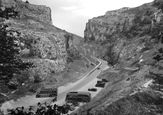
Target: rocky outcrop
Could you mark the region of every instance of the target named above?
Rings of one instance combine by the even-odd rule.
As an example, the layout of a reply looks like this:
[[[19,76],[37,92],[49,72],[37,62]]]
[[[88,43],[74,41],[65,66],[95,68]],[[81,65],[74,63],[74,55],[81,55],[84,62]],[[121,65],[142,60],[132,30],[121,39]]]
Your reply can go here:
[[[7,19],[0,17],[1,22],[0,23],[8,25],[8,29],[11,30],[18,31],[20,34],[21,38],[20,42],[21,52],[21,56],[24,61],[30,61],[34,63],[34,67],[29,70],[30,76],[40,77],[43,80],[50,76],[51,73],[57,73],[62,71],[66,68],[67,62],[67,58],[69,55],[67,51],[69,49],[77,49],[77,45],[82,38],[78,36],[71,34],[56,27],[52,25],[51,14],[51,10],[49,7],[43,6],[39,6],[23,2],[20,0],[0,0],[0,4],[1,12],[5,11],[6,9],[9,13]],[[16,16],[11,17],[12,13],[9,12],[12,11],[17,12]],[[67,35],[71,35],[71,39],[67,39]],[[68,43],[69,47],[65,47]],[[74,41],[78,41],[79,42],[74,42]]]
[[[1,8],[9,8],[13,7],[15,10],[19,12],[19,17],[22,19],[26,19],[30,18],[34,19],[38,21],[41,21],[48,24],[52,24],[51,15],[51,9],[48,7],[41,5],[37,5],[29,4],[25,3],[20,0],[1,0],[0,3]]]
[[[102,115],[137,115],[139,114],[144,115],[148,114],[157,115],[162,114],[163,103],[158,102],[162,102],[163,86],[163,62],[163,24],[163,0],[155,0],[154,2],[145,4],[141,6],[134,8],[124,8],[112,11],[108,11],[105,15],[94,18],[90,20],[86,25],[85,33],[84,37],[85,41],[85,45],[88,49],[86,50],[91,54],[101,58],[107,60],[109,65],[113,67],[103,72],[98,78],[103,78],[108,80],[108,84],[96,97],[91,100],[91,102],[81,108],[78,113],[80,115],[85,115],[89,114],[98,115],[104,114]],[[150,82],[148,81],[153,81],[150,86],[145,87],[146,81]]]
[[[130,14],[123,12],[125,11],[129,9],[130,8],[124,8],[117,10],[113,11],[109,11],[103,16],[99,16],[101,17],[94,18],[90,20],[89,21],[86,25],[86,29],[84,34],[86,41],[93,40],[103,41],[107,39],[108,39],[109,36],[115,33],[120,32],[125,30],[129,30],[133,24],[132,21],[134,17],[134,14]]]
[[[129,62],[138,61],[143,56],[140,52],[144,49],[148,47],[147,42],[157,39],[151,39],[157,37],[162,34],[161,33],[162,31],[159,25],[161,25],[163,17],[162,16],[163,14],[161,9],[157,7],[154,3],[148,3],[139,7],[133,8],[124,8],[112,11],[108,11],[104,16],[97,17],[90,20],[89,21],[86,25],[86,30],[85,28],[84,36],[86,44],[91,44],[90,41],[96,43],[96,47],[102,47],[100,51],[94,51],[98,57],[102,58],[108,61],[111,65],[115,65],[117,63],[125,63],[126,65],[130,65],[131,63]]]

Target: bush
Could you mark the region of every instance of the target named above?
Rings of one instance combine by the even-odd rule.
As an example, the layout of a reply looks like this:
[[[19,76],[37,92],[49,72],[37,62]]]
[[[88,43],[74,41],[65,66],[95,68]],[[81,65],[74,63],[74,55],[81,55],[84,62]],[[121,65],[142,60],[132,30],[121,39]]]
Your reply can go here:
[[[30,76],[29,71],[24,71],[19,75],[17,75],[17,79],[19,83],[23,83],[28,80],[29,80]]]
[[[13,78],[9,81],[8,86],[11,90],[12,89],[17,89],[17,88],[19,84],[16,78]]]
[[[35,80],[34,78],[34,83],[38,83],[42,81],[39,75],[36,75],[34,76]]]

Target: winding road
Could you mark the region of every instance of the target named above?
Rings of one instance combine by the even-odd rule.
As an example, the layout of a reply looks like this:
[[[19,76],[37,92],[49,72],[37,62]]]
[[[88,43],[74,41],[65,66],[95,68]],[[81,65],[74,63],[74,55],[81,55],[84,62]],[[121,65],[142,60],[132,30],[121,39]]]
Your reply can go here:
[[[58,98],[56,102],[55,103],[59,105],[65,104],[64,103],[65,97],[68,92],[75,91],[88,91],[88,88],[90,88],[94,87],[98,79],[97,78],[98,75],[104,70],[108,68],[107,63],[106,61],[99,59],[98,59],[100,63],[86,75],[84,77],[73,83],[69,83],[69,84],[64,86],[60,86],[58,89]],[[35,95],[31,95],[33,96],[26,96],[22,98],[17,100],[18,101],[13,101],[13,100],[6,102],[3,104],[2,105],[0,109],[3,111],[4,111],[8,108],[14,108],[24,106],[26,108],[30,108],[28,107],[32,105],[34,106],[39,102],[43,103],[44,102],[50,103],[51,102],[53,98],[35,98]],[[97,88],[97,92],[91,92],[91,97],[93,98],[101,89],[102,88]],[[97,69],[97,67],[100,67],[100,69]]]

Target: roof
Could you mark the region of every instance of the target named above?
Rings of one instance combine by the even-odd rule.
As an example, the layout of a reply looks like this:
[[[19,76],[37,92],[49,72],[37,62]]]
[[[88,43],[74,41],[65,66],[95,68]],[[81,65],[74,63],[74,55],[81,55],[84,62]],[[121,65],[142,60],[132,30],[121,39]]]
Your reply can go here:
[[[59,89],[55,88],[42,88],[41,91],[57,91]]]
[[[74,92],[70,92],[66,94],[79,94],[90,95],[90,93],[88,92],[81,91],[78,91]]]

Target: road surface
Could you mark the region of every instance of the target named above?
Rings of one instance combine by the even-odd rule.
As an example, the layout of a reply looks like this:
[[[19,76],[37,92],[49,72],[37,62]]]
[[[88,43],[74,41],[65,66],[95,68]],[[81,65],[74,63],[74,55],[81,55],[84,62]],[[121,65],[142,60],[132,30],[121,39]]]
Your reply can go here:
[[[67,84],[69,85],[59,87],[58,89],[58,93],[57,102],[54,102],[59,105],[65,104],[64,103],[65,97],[68,92],[75,91],[88,91],[88,87],[89,88],[95,87],[93,86],[95,85],[97,81],[97,77],[101,72],[102,71],[107,68],[108,68],[107,63],[107,62],[100,59],[98,59],[100,62],[101,63],[89,72],[89,73],[79,80],[73,83]],[[13,101],[13,100],[6,102],[1,106],[1,110],[5,111],[8,108],[13,108],[20,107],[24,106],[26,108],[30,108],[28,107],[32,105],[34,106],[39,102],[43,103],[44,102],[50,103],[53,98],[35,98],[35,95],[31,95],[33,96],[27,96],[17,100],[18,101]],[[99,87],[97,92],[92,92],[92,97],[93,97],[100,91]],[[97,67],[101,67],[100,68],[98,71]]]

